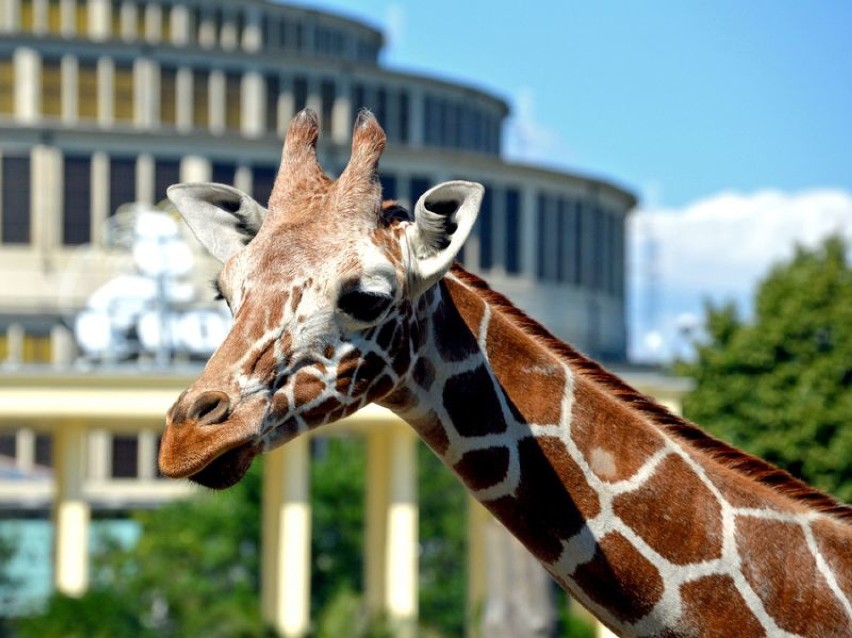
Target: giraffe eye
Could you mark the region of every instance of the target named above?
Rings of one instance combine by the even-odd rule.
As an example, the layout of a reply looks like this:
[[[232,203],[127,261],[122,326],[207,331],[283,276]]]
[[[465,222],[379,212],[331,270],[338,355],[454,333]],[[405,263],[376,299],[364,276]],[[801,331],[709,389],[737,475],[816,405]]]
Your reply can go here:
[[[394,300],[392,296],[382,293],[359,290],[350,290],[342,293],[337,301],[339,309],[359,322],[370,323],[380,318]]]

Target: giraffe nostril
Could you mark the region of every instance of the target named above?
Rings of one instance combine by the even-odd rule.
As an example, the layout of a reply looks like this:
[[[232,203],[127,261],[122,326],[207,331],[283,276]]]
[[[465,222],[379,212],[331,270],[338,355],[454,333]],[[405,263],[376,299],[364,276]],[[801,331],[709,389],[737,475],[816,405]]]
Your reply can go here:
[[[195,420],[201,425],[211,425],[221,423],[228,417],[230,410],[230,401],[228,395],[220,391],[206,391],[199,395],[190,407],[187,415],[189,419]]]

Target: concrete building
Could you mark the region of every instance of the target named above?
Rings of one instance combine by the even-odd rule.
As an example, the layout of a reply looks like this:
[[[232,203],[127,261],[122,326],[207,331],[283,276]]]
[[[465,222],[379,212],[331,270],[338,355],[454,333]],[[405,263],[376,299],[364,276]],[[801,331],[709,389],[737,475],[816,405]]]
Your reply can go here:
[[[1,0],[0,5],[0,359],[9,371],[0,380],[0,504],[8,523],[53,508],[56,531],[53,582],[71,594],[86,588],[86,538],[92,511],[119,512],[187,495],[186,485],[157,478],[154,462],[162,416],[175,395],[198,371],[191,360],[176,372],[107,369],[83,374],[74,365],[77,354],[69,327],[92,293],[128,266],[128,253],[117,249],[107,233],[123,203],[158,204],[170,184],[183,181],[213,181],[234,184],[264,203],[272,189],[286,124],[299,109],[311,107],[321,116],[320,162],[333,173],[348,160],[352,122],[360,107],[371,108],[385,128],[390,143],[380,165],[385,195],[410,206],[430,185],[455,177],[483,182],[487,191],[477,225],[461,256],[463,262],[557,334],[597,359],[619,363],[626,358],[625,299],[625,219],[636,201],[632,193],[601,179],[508,162],[501,157],[502,126],[510,110],[503,99],[479,88],[384,67],[380,62],[383,34],[371,26],[336,15],[259,0]],[[369,435],[371,484],[387,486],[368,495],[367,600],[394,618],[416,618],[416,496],[409,459],[415,443],[410,431],[384,413],[371,411],[339,427]],[[288,635],[301,635],[309,618],[305,584],[310,510],[303,478],[308,458],[304,441],[287,447],[270,459],[266,490],[264,608],[267,618]],[[196,247],[196,279],[201,282],[218,267]],[[681,392],[656,378],[642,389],[670,392],[673,402]],[[197,307],[214,303],[208,290],[187,302]]]

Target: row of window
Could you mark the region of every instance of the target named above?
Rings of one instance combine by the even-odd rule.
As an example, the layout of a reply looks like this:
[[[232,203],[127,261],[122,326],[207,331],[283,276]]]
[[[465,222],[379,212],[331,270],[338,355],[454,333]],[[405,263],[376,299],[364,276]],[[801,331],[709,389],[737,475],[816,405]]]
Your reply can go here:
[[[112,434],[108,436],[106,452],[110,478],[120,479],[125,478],[140,478],[141,462],[150,462],[153,467],[148,469],[148,474],[157,477],[161,477],[157,468],[155,458],[141,460],[139,435]],[[32,433],[31,450],[26,460],[28,466],[34,466],[38,468],[54,468],[53,451],[53,438],[50,434],[38,433]],[[19,442],[22,432],[0,432],[0,457],[5,457],[10,460],[18,459],[22,455],[21,446]]]
[[[521,193],[517,187],[485,184],[486,189],[468,250],[461,253],[459,259],[474,269],[485,271],[499,269],[511,275],[522,274],[525,242],[523,236],[522,215],[536,215],[535,272],[539,280],[568,283],[616,295],[623,295],[623,268],[624,238],[622,217],[602,210],[593,200],[538,194],[535,210],[522,211]],[[62,183],[62,244],[69,245],[88,243],[93,238],[92,189],[100,187],[92,181],[92,156],[68,154],[64,157]],[[17,184],[17,188],[3,188],[0,224],[0,240],[5,244],[30,243],[30,160],[28,156],[3,156],[2,161],[3,184]],[[108,161],[108,210],[111,215],[122,204],[143,199],[137,191],[137,160],[132,157],[110,157]],[[385,173],[382,177],[384,197],[410,204],[435,183],[429,176],[406,177]],[[178,159],[160,158],[154,161],[154,200],[162,199],[168,186],[180,181],[180,163]],[[259,165],[251,167],[251,195],[261,203],[269,200],[277,172],[277,166]],[[238,166],[230,162],[214,162],[211,166],[211,181],[234,184]]]
[[[204,2],[194,5],[165,2],[158,3],[135,0],[114,0],[109,6],[109,34],[112,38],[128,41],[166,42],[177,45],[195,45],[205,48],[220,48],[232,50],[244,47],[248,17],[244,8]],[[381,39],[376,35],[366,36],[349,29],[327,24],[307,16],[294,17],[273,11],[263,15],[259,28],[260,46],[267,51],[281,51],[305,55],[337,57],[371,63],[377,62]],[[71,0],[71,11],[64,10],[62,0],[20,0],[18,18],[5,25],[7,30],[58,35],[88,36],[91,31],[88,0]]]
[[[40,107],[42,116],[59,119],[68,116],[84,120],[102,120],[109,115],[114,122],[159,121],[161,126],[208,130],[212,127],[236,132],[241,130],[243,122],[243,91],[247,89],[242,72],[160,65],[158,99],[152,103],[139,97],[139,92],[151,90],[142,74],[134,73],[134,62],[117,59],[102,65],[93,59],[45,57],[41,60]],[[318,108],[324,129],[331,132],[335,105],[340,98],[346,98],[351,106],[351,121],[346,123],[346,134],[358,110],[364,107],[370,108],[382,123],[390,141],[408,144],[412,138],[412,97],[407,89],[355,81],[342,85],[336,77],[314,78],[304,75],[267,74],[263,79],[263,93],[265,129],[270,132],[281,132],[292,114],[311,104]],[[499,154],[501,117],[467,105],[460,99],[427,97],[424,103],[424,145]],[[15,61],[0,58],[0,114],[12,115],[15,110]],[[221,121],[213,125],[213,112],[222,113]],[[137,108],[157,111],[149,114],[137,113]],[[186,105],[186,115],[179,115],[181,105]],[[282,109],[284,98],[290,98],[290,104]]]

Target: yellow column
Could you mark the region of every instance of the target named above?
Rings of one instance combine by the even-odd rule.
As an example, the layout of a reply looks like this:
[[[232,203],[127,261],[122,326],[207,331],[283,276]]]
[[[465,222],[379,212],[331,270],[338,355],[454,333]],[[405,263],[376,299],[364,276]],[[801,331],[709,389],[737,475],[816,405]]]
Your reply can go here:
[[[473,638],[480,635],[481,619],[486,593],[486,563],[485,536],[485,526],[490,514],[477,500],[468,496],[467,543],[468,547],[467,556],[468,569],[466,634],[469,638]]]
[[[264,619],[281,635],[287,637],[301,637],[308,633],[310,618],[310,552],[311,516],[309,486],[309,439],[304,436],[293,440],[265,457],[263,489],[262,566],[262,611]]]
[[[411,430],[402,424],[390,430],[377,429],[368,435],[368,457],[366,507],[365,568],[366,603],[374,617],[384,613],[394,630],[396,636],[415,635],[418,606],[418,519],[416,473],[416,440]]]
[[[55,466],[54,528],[55,532],[54,577],[55,587],[59,592],[73,596],[83,595],[88,585],[88,532],[90,517],[90,508],[83,498],[83,488],[86,464],[86,430],[83,424],[70,422],[60,425],[53,438]]]
[[[417,489],[416,481],[417,471],[416,440],[413,432],[407,427],[402,426],[393,428],[389,440],[389,462],[390,468],[389,501],[387,517],[387,537],[385,567],[385,605],[387,616],[398,636],[411,636],[415,635],[418,609],[418,555],[419,551]]]

